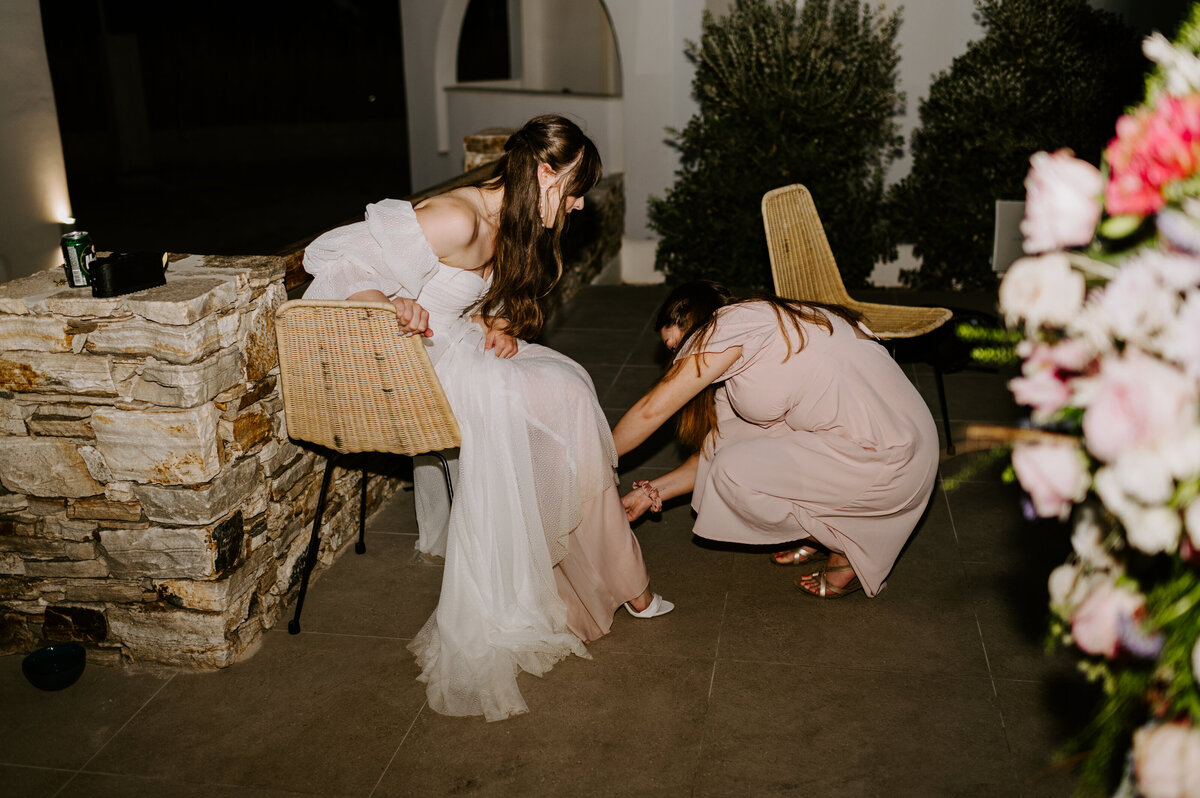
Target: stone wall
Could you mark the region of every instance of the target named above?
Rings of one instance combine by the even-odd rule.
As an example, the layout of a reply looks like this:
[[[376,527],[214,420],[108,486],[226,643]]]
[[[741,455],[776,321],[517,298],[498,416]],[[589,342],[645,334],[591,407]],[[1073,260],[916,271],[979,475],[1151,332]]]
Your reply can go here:
[[[61,269],[45,271],[0,286],[0,617],[0,651],[27,651],[47,641],[74,640],[88,643],[93,659],[130,659],[198,666],[227,666],[278,620],[298,579],[319,488],[322,458],[287,439],[278,379],[272,314],[285,297],[283,258],[172,256],[165,286],[111,299],[93,299],[89,289],[67,288]],[[359,473],[340,469],[330,490],[320,562],[328,564],[357,528]],[[400,485],[390,476],[370,481],[372,508]]]

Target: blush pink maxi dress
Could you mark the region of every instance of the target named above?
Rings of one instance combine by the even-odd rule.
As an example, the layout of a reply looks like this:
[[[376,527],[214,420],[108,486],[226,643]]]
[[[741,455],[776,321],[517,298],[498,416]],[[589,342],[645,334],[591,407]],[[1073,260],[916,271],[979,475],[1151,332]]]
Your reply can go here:
[[[803,324],[807,345],[798,353],[795,331],[785,319],[786,337],[770,304],[750,302],[722,308],[702,351],[716,353],[741,345],[741,357],[717,380],[718,433],[710,436],[699,465],[692,504],[698,515],[693,531],[702,538],[748,544],[784,544],[808,537],[847,556],[867,595],[876,595],[923,512],[931,494],[938,465],[938,437],[932,417],[922,397],[880,343],[857,336],[854,326],[831,314],[832,335],[818,325]],[[694,353],[695,338],[683,344],[676,360]]]

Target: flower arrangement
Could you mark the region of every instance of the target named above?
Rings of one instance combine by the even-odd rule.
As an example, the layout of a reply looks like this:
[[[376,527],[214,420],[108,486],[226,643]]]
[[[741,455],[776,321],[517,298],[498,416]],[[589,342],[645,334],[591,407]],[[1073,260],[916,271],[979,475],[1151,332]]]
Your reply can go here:
[[[1174,43],[1155,33],[1142,50],[1153,63],[1143,104],[1119,119],[1100,170],[1065,151],[1034,154],[1026,184],[1026,215],[1021,227],[1026,255],[1008,270],[999,291],[1005,321],[1020,332],[1021,375],[1009,383],[1017,402],[1030,408],[1032,427],[1013,443],[1012,468],[1027,497],[1027,514],[1071,521],[1073,556],[1048,579],[1053,636],[1078,650],[1084,671],[1104,685],[1104,699],[1087,732],[1080,792],[1151,798],[1200,797],[1200,374],[1200,5],[1196,5]]]

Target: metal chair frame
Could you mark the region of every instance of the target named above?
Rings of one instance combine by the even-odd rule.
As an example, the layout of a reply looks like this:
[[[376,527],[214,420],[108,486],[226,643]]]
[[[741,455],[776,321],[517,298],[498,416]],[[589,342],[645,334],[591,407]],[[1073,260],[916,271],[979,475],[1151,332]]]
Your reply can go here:
[[[333,469],[344,457],[366,451],[404,455],[433,454],[439,457],[451,502],[454,494],[448,465],[442,451],[460,446],[461,433],[420,336],[404,336],[398,329],[394,306],[380,302],[293,300],[282,303],[274,316],[286,426],[289,438],[314,444],[328,451],[294,614],[287,628],[292,635],[300,632],[300,618],[310,579],[320,549],[320,531]],[[361,479],[359,533],[354,551],[365,553],[365,526],[368,473],[364,466]]]

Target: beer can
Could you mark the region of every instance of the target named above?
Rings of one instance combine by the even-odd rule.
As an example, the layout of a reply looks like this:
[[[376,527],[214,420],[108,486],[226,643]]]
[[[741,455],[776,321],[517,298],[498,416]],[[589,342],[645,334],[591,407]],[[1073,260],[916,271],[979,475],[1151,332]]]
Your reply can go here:
[[[66,273],[68,284],[72,287],[83,287],[91,284],[89,266],[95,258],[95,248],[89,233],[82,231],[74,231],[62,236],[61,243],[64,259],[64,269]]]

